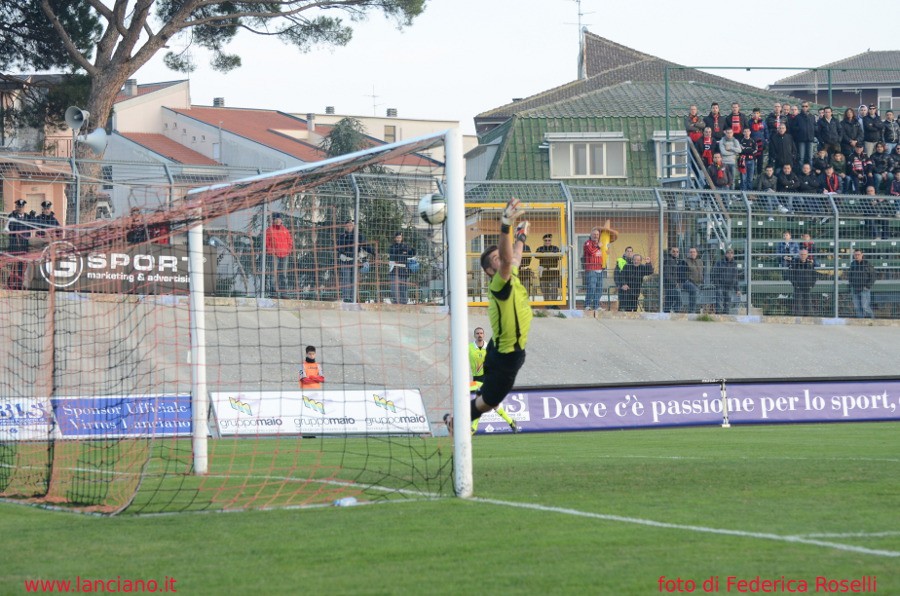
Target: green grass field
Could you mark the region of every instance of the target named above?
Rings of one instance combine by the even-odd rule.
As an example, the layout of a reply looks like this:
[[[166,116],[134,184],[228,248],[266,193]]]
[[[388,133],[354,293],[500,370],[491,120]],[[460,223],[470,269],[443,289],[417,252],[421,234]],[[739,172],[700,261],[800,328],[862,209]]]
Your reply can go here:
[[[110,579],[175,580],[174,588],[182,594],[449,594],[472,593],[573,594],[660,594],[659,577],[697,581],[695,593],[703,593],[702,580],[718,576],[719,589],[708,593],[755,593],[728,586],[726,578],[804,580],[815,594],[817,577],[846,581],[874,575],[878,594],[900,594],[900,423],[683,428],[582,433],[474,437],[476,499],[449,498],[393,500],[374,505],[228,513],[95,517],[0,503],[0,526],[4,542],[0,580],[0,594],[25,594],[25,579]]]

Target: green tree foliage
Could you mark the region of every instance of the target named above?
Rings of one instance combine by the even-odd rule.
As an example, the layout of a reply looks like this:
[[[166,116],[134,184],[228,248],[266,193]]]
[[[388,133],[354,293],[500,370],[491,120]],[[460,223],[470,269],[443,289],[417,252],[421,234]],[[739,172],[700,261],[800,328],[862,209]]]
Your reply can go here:
[[[399,27],[407,26],[425,9],[425,0],[120,0],[21,0],[0,3],[0,68],[35,69],[61,68],[85,73],[92,81],[89,96],[84,108],[92,114],[91,128],[105,126],[116,96],[126,81],[180,33],[189,34],[189,46],[195,44],[210,51],[213,69],[228,71],[241,65],[240,56],[227,52],[227,47],[241,30],[261,35],[274,36],[304,52],[320,45],[346,45],[352,37],[352,27],[335,15],[346,15],[351,23],[361,21],[370,13],[379,11],[396,22]],[[195,67],[186,50],[180,54],[167,52],[165,60],[170,67],[187,73]]]
[[[402,200],[403,190],[403,182],[390,176],[391,172],[381,165],[367,167],[357,179],[362,197],[360,204],[360,228],[367,236],[370,241],[375,241],[383,252],[393,241],[394,232],[409,228],[407,212]],[[348,116],[336,123],[331,131],[323,140],[320,146],[329,158],[344,155],[369,148],[375,144],[374,140],[366,134],[365,126],[357,119]],[[335,206],[340,209],[339,217],[352,216],[355,205]],[[342,209],[349,209],[346,213]]]
[[[67,107],[74,105],[85,105],[90,91],[90,79],[82,74],[75,74],[42,78],[24,85],[19,78],[4,75],[0,75],[0,81],[9,82],[20,94],[21,101],[15,105],[6,106],[2,113],[4,131],[20,128],[41,128],[59,126]]]
[[[75,2],[67,0],[18,0],[0,3],[0,55],[0,69],[24,71],[30,70],[45,71],[56,69],[70,70],[73,63],[69,49],[64,41],[49,24],[41,3],[46,3],[50,11],[58,17],[61,27],[66,31],[71,48],[87,57],[91,56],[97,38],[102,30],[99,19],[87,2]]]

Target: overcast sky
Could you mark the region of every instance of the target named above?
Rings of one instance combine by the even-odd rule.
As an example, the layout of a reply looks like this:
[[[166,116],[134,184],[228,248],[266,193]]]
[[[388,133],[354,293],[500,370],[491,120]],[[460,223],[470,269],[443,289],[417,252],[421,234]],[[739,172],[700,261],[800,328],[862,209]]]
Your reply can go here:
[[[577,77],[578,33],[578,4],[573,0],[428,0],[426,12],[403,32],[378,14],[355,26],[354,40],[345,48],[319,48],[306,55],[276,41],[243,33],[229,49],[242,56],[243,67],[225,76],[212,71],[200,50],[194,52],[199,69],[190,75],[192,103],[211,106],[214,97],[224,97],[227,106],[276,109],[293,113],[324,112],[326,106],[334,106],[338,114],[384,115],[387,108],[396,108],[401,117],[458,120],[464,133],[474,133],[473,117],[479,113],[573,80]],[[883,27],[886,5],[876,9],[835,0],[772,2],[764,0],[734,5],[689,1],[649,0],[628,3],[603,0],[581,0],[582,22],[593,33],[640,51],[686,65],[797,67],[818,66],[866,51],[900,49],[900,42]],[[714,73],[762,87],[797,70],[721,70]],[[163,67],[160,55],[136,74],[140,84],[185,78]],[[853,18],[857,35],[849,35],[843,19]],[[868,14],[876,20],[873,26],[863,26]],[[176,39],[172,44],[174,50],[184,43]]]

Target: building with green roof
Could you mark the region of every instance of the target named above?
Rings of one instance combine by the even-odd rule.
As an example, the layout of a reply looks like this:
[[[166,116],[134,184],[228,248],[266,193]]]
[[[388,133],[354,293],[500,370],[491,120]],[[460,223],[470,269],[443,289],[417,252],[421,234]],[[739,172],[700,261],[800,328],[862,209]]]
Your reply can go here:
[[[687,139],[682,123],[690,105],[697,104],[701,114],[708,114],[711,102],[718,101],[724,114],[729,113],[731,102],[738,101],[747,116],[755,106],[766,116],[775,101],[798,103],[796,99],[674,64],[619,45],[584,31],[581,56],[584,78],[486,112],[476,117],[476,128],[480,134],[478,147],[467,154],[467,179],[472,180],[562,180],[569,184],[656,187],[667,173],[662,165],[670,151],[684,148]],[[685,175],[684,168],[669,168],[672,176]]]

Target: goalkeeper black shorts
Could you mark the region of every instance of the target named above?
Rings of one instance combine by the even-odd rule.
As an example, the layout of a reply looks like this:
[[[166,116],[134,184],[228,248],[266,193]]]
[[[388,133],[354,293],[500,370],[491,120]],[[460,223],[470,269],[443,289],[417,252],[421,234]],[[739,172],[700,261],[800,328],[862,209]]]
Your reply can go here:
[[[518,372],[524,363],[526,354],[524,350],[507,353],[501,353],[489,346],[484,363],[483,383],[481,389],[481,395],[484,402],[493,407],[498,406],[513,388]]]

